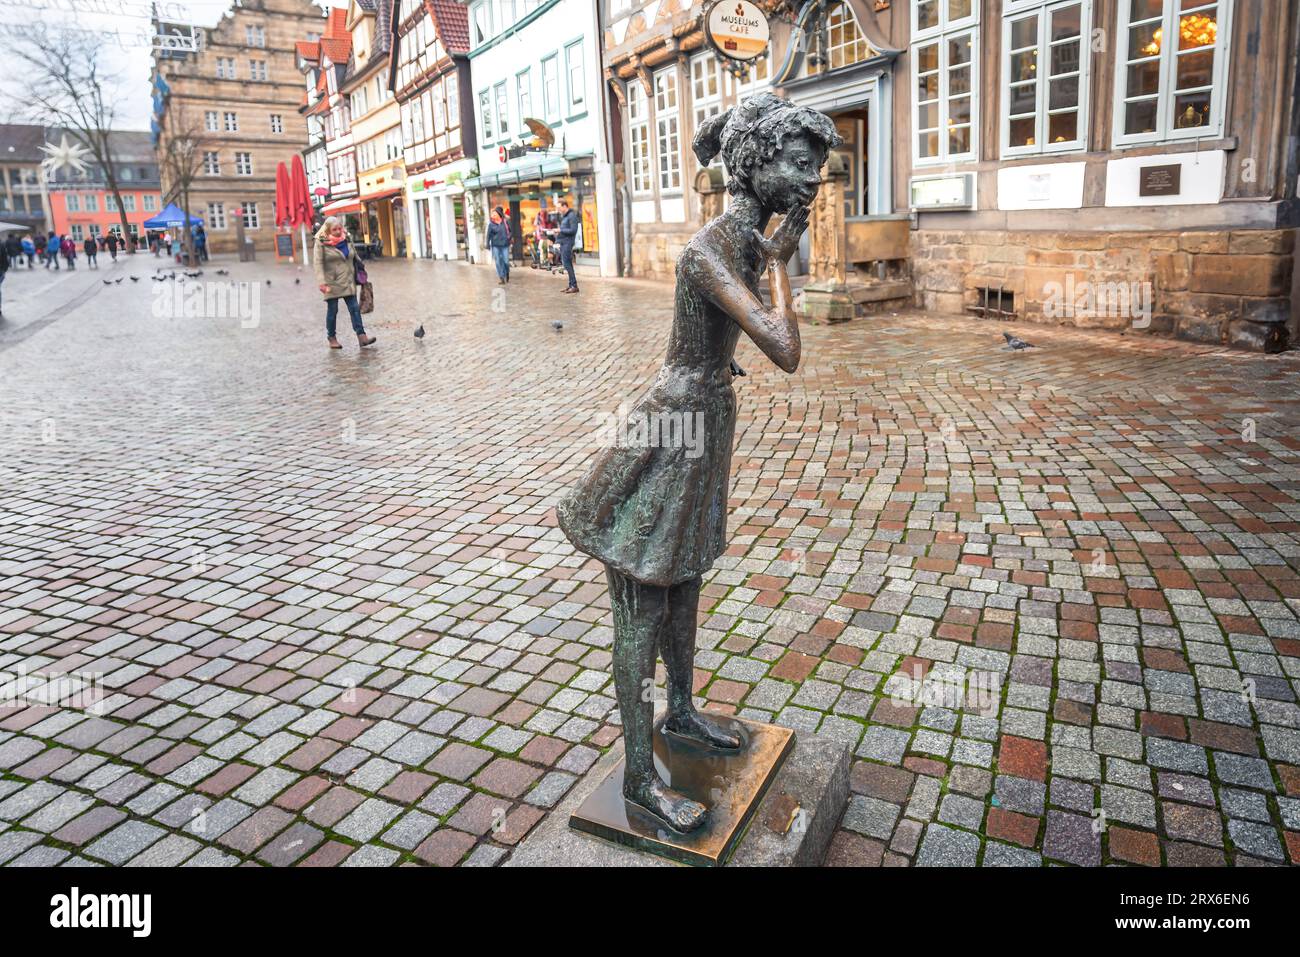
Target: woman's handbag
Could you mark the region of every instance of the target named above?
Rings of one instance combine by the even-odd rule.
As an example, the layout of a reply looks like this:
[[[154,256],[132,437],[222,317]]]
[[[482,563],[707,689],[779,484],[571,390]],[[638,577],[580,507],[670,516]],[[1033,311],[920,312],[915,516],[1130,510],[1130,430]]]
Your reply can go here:
[[[357,289],[359,311],[363,314],[373,313],[374,305],[373,285],[369,283],[367,273],[358,261],[355,265],[355,278]]]

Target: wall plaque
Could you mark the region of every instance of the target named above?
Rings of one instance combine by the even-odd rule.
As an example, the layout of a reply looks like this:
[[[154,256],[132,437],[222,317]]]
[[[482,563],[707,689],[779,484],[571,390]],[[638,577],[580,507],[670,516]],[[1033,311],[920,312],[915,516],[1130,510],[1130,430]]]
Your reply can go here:
[[[1139,167],[1139,196],[1162,196],[1179,195],[1181,191],[1181,164],[1162,165]]]

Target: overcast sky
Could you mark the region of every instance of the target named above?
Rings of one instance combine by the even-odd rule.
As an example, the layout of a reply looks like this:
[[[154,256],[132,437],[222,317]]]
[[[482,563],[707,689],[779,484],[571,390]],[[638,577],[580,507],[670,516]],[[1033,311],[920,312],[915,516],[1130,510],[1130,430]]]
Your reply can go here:
[[[117,105],[116,127],[124,129],[148,130],[152,103],[149,83],[152,61],[150,50],[140,47],[124,49],[118,44],[107,43],[101,46],[104,68],[119,81],[122,98]],[[102,6],[118,4],[130,11],[144,14],[148,9],[147,0],[35,0],[26,10],[36,7],[35,15],[51,26],[65,24],[87,29],[138,29],[149,25],[146,16],[122,16],[120,12],[110,15],[85,11],[97,2]],[[232,0],[175,0],[175,6],[183,6],[188,12],[190,22],[206,27],[214,26],[232,5]],[[0,17],[11,13],[18,7],[14,0],[0,0]],[[343,6],[342,0],[314,0],[320,7]],[[163,0],[170,6],[174,0]]]

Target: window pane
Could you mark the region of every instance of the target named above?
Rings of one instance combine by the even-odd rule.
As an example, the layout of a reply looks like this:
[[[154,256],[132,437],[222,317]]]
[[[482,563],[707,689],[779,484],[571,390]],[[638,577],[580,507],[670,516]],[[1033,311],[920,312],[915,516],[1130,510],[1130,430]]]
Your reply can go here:
[[[1175,97],[1174,126],[1178,129],[1188,129],[1208,125],[1211,119],[1210,112],[1210,102],[1211,94],[1209,90],[1179,95]]]
[[[1016,86],[1011,89],[1010,98],[1010,115],[1017,115],[1034,112],[1036,104],[1036,85],[1031,83]]]
[[[1213,73],[1214,50],[1203,50],[1179,56],[1177,62],[1177,74],[1176,89],[1186,89],[1211,85]]]
[[[971,0],[948,0],[948,18],[950,22],[959,19],[969,17],[971,13]]]
[[[924,130],[938,128],[938,106],[936,102],[931,104],[922,106],[918,109],[918,129]]]
[[[949,151],[950,155],[966,153],[970,151],[970,141],[971,129],[968,125],[960,127],[950,127],[948,133]]]
[[[968,34],[949,40],[948,50],[949,64],[963,64],[970,62],[971,50],[971,38]]]
[[[1049,124],[1048,140],[1052,143],[1068,142],[1077,139],[1077,112],[1072,111],[1050,115]]]
[[[1154,132],[1156,128],[1157,101],[1153,99],[1127,103],[1125,109],[1125,134],[1134,134]]]
[[[1132,28],[1130,31],[1128,59],[1132,60],[1159,54],[1161,46],[1163,32],[1158,22]]]
[[[1146,95],[1153,95],[1158,92],[1160,75],[1159,61],[1149,61],[1144,63],[1133,65],[1128,68],[1128,80],[1127,95],[1131,97]]]
[[[1021,53],[1013,54],[1010,59],[1010,78],[1011,82],[1034,80],[1037,74],[1037,50],[1029,50]]]
[[[924,29],[938,25],[938,11],[937,0],[918,0],[917,5],[917,21],[919,29]]]
[[[919,73],[931,72],[938,69],[938,45],[934,42],[918,48],[916,53],[917,65],[917,69]]]
[[[970,92],[970,68],[967,66],[949,70],[949,95],[956,95]]]
[[[1051,16],[1051,24],[1050,39],[1054,41],[1080,35],[1081,19],[1081,8],[1077,5],[1054,10]]]
[[[971,98],[967,96],[958,98],[950,101],[949,108],[950,123],[968,123],[970,120]]]
[[[937,99],[939,94],[939,76],[936,72],[932,74],[918,78],[918,101],[923,102]]]
[[[1010,49],[1017,50],[1037,46],[1038,18],[1034,15],[1013,22],[1011,29],[1011,40]]]
[[[1132,0],[1130,22],[1135,22],[1161,16],[1162,12],[1163,0]]]
[[[922,158],[928,158],[938,156],[938,132],[930,132],[919,135],[919,156]]]
[[[1050,83],[1049,108],[1054,110],[1077,106],[1079,101],[1078,76],[1054,80]]]
[[[1057,45],[1051,48],[1051,76],[1058,76],[1064,73],[1078,72],[1080,68],[1080,45],[1078,41],[1074,41]]]
[[[1011,120],[1009,130],[1009,145],[1013,147],[1019,147],[1035,145],[1035,120],[1033,116]]]
[[[1211,7],[1204,11],[1181,16],[1179,23],[1179,49],[1193,49],[1198,47],[1214,45],[1217,37],[1217,21],[1215,8]]]

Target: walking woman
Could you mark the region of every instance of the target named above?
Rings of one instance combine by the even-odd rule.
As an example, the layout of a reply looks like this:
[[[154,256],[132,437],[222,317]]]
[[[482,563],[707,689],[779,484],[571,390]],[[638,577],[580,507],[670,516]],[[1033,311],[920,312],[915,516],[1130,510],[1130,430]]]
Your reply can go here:
[[[360,346],[365,347],[377,341],[375,337],[366,334],[357,298],[357,275],[358,261],[356,251],[338,217],[331,216],[326,218],[315,237],[314,256],[314,269],[320,291],[326,302],[326,330],[330,349],[342,348],[336,337],[336,324],[339,300],[345,303]]]
[[[499,207],[491,212],[489,225],[487,231],[487,242],[493,258],[499,284],[506,284],[509,280],[510,262],[509,257],[510,235],[507,223]]]
[[[759,94],[702,124],[692,146],[703,167],[720,152],[730,175],[731,206],[692,237],[677,261],[674,317],[665,361],[655,381],[620,424],[620,441],[602,452],[557,510],[560,525],[572,544],[605,563],[614,623],[613,670],[625,740],[624,797],[677,831],[691,831],[703,825],[708,808],[669,787],[655,771],[652,742],[653,700],[646,690],[653,686],[656,658],[662,654],[668,679],[666,730],[719,750],[737,750],[744,741],[733,725],[697,712],[691,699],[696,625],[702,576],[725,549],[730,464],[736,419],[733,353],[743,332],[785,373],[795,372],[802,351],[786,264],[798,246],[829,150],[840,141],[830,118],[770,94]],[[766,271],[772,307],[761,300],[757,283]],[[774,212],[785,216],[769,240],[763,234]]]

